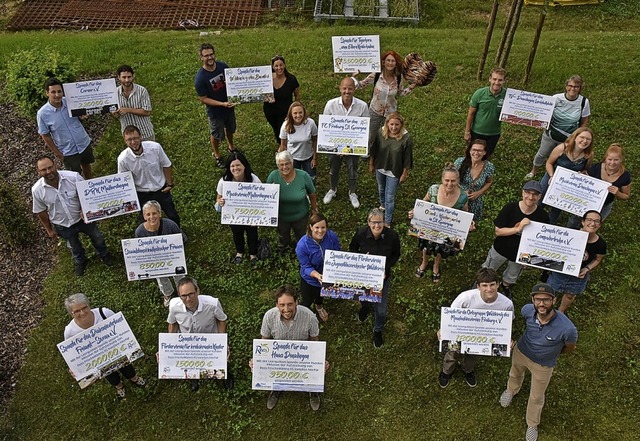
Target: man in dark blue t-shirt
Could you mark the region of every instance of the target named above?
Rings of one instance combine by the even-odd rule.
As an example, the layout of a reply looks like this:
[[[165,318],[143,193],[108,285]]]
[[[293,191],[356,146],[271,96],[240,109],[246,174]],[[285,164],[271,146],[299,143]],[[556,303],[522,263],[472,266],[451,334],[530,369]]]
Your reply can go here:
[[[200,47],[199,52],[203,65],[196,74],[194,83],[200,102],[205,103],[210,127],[210,140],[218,167],[224,168],[224,161],[219,152],[219,145],[226,137],[229,151],[234,151],[233,136],[236,130],[236,122],[234,108],[234,103],[228,101],[225,78],[225,69],[229,67],[226,63],[216,60],[214,48],[210,43],[203,43]]]

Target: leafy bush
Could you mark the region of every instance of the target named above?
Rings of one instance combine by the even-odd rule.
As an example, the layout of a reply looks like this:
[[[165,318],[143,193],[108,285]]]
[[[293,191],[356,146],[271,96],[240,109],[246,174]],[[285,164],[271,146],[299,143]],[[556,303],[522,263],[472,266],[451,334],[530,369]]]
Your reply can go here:
[[[25,200],[15,187],[7,182],[4,178],[0,177],[0,243],[5,243],[11,246],[18,246],[26,243],[32,238],[35,233],[35,226],[29,215],[29,208]]]
[[[70,58],[49,47],[34,47],[36,48],[15,52],[7,63],[6,75],[7,81],[7,91],[10,97],[17,105],[20,111],[24,116],[33,117],[37,111],[46,101],[46,97],[43,87],[46,80],[50,77],[55,77],[64,83],[72,81],[75,77],[75,71],[72,65]]]

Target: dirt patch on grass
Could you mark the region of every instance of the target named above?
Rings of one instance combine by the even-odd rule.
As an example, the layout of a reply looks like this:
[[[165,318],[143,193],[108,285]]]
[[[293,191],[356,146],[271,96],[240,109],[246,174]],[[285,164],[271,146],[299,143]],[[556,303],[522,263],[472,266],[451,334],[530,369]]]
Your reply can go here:
[[[0,239],[0,278],[0,316],[4,321],[0,338],[0,409],[5,409],[17,383],[17,376],[27,352],[27,341],[30,333],[41,321],[45,302],[42,296],[43,284],[50,270],[55,266],[58,253],[57,242],[49,238],[39,225],[32,240],[24,246],[11,247]],[[14,106],[0,103],[0,158],[0,176],[18,189],[21,196],[31,205],[31,187],[38,178],[34,166],[37,157],[48,152],[42,140],[38,134],[35,119],[24,118],[18,115]],[[99,140],[108,122],[107,118],[92,118],[84,124],[93,141]]]

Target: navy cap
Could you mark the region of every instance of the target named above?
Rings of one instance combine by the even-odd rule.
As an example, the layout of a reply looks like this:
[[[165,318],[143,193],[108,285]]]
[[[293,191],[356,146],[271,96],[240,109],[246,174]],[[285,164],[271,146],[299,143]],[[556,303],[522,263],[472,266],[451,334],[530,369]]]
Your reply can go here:
[[[528,191],[534,191],[540,194],[542,193],[542,188],[539,182],[537,181],[532,180],[527,182],[523,185],[523,190]]]
[[[532,288],[531,293],[532,296],[536,294],[548,294],[555,298],[556,294],[554,290],[549,284],[545,283],[538,283]]]

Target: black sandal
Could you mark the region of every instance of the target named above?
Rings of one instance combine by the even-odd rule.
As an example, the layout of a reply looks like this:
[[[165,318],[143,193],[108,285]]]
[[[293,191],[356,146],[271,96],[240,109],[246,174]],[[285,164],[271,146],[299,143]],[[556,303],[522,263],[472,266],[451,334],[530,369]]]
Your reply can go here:
[[[418,278],[422,278],[424,275],[426,270],[421,270],[420,267],[418,267],[415,272],[415,276]]]

